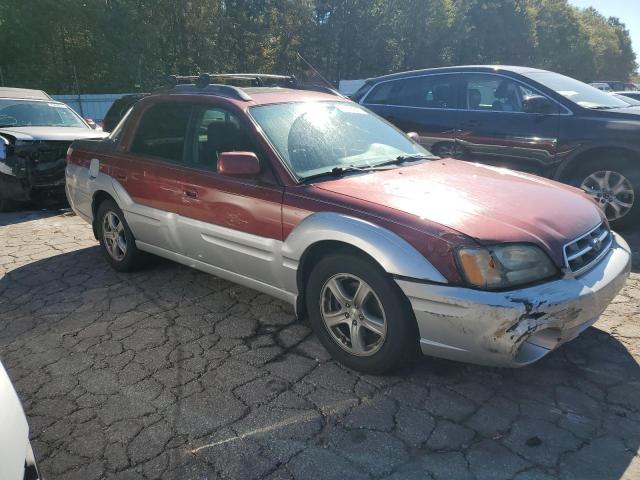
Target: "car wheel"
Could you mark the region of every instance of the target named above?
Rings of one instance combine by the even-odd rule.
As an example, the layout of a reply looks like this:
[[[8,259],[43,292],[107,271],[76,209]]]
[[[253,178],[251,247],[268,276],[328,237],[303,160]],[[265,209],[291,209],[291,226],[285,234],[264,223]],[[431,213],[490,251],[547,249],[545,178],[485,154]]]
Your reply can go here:
[[[595,200],[604,212],[612,227],[619,228],[636,224],[640,218],[640,172],[637,168],[633,168],[631,162],[621,161],[594,163],[588,164],[577,173],[572,183],[582,189]]]
[[[335,359],[352,369],[370,373],[383,373],[397,368],[414,359],[419,350],[417,325],[408,300],[386,272],[371,262],[354,254],[331,254],[320,260],[312,270],[306,290],[307,309],[312,327],[322,343]]]
[[[114,269],[123,272],[134,270],[140,266],[142,258],[142,253],[137,248],[134,237],[125,219],[122,211],[113,200],[105,200],[100,205],[97,212],[96,221],[96,229],[101,248],[105,257]]]

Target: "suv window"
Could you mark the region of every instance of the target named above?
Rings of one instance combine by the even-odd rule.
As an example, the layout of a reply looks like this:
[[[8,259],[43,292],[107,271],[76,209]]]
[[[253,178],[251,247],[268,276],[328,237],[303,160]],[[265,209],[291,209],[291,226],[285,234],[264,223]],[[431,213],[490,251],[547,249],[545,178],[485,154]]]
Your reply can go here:
[[[534,92],[517,81],[504,77],[488,74],[473,74],[464,76],[466,82],[465,95],[465,107],[470,110],[504,111],[517,112],[523,112],[523,98],[527,96],[534,95]]]
[[[179,163],[184,162],[184,155],[185,137],[192,109],[191,105],[176,103],[158,103],[148,108],[144,113],[135,134],[130,151],[135,154],[160,158]]]
[[[193,163],[200,168],[216,171],[218,155],[223,152],[240,151],[256,151],[255,147],[248,132],[237,116],[224,109],[215,107],[201,109],[196,115],[194,142],[192,157]]]
[[[405,106],[429,108],[442,108],[453,109],[457,108],[455,97],[455,75],[433,75],[394,80],[382,83],[373,88],[371,92],[365,99],[365,104],[375,104]]]

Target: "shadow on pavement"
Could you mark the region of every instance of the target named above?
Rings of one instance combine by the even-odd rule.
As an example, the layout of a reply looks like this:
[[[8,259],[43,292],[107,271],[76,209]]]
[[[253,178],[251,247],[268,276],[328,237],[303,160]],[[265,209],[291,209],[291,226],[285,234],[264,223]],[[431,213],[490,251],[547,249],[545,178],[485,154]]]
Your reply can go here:
[[[53,216],[59,215],[63,213],[72,211],[68,208],[50,208],[52,209],[36,210],[25,210],[0,213],[0,227],[8,226],[25,222],[47,218]]]
[[[0,354],[25,405],[45,476],[65,478],[82,473],[83,478],[123,477],[203,478],[214,474],[229,478],[414,478],[463,479],[468,478],[616,480],[640,475],[637,453],[640,445],[640,368],[630,353],[612,334],[593,328],[536,364],[517,370],[487,368],[428,358],[392,376],[360,375],[332,362],[305,324],[295,321],[291,308],[272,298],[161,259],[140,273],[120,274],[110,270],[96,246],[44,259],[11,271],[0,280]]]

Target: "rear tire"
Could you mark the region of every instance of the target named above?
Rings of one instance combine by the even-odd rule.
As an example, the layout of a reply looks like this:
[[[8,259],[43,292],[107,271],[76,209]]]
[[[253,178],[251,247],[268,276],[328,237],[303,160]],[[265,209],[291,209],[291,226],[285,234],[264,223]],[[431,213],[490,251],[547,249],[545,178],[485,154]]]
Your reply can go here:
[[[592,160],[587,162],[574,171],[570,183],[576,187],[581,188],[596,200],[605,213],[612,227],[617,228],[623,228],[638,224],[640,220],[640,164],[632,159],[621,158],[613,160]]]
[[[336,360],[348,367],[362,372],[380,374],[396,369],[415,359],[419,352],[419,336],[415,319],[408,300],[397,285],[379,266],[365,258],[345,252],[328,255],[320,260],[314,267],[310,275],[306,290],[306,304],[310,322],[318,338]]]
[[[104,257],[115,270],[122,272],[127,272],[135,270],[140,267],[143,261],[143,252],[139,251],[135,243],[135,239],[126,221],[123,213],[116,203],[110,199],[102,201],[97,210],[96,221],[96,231]]]

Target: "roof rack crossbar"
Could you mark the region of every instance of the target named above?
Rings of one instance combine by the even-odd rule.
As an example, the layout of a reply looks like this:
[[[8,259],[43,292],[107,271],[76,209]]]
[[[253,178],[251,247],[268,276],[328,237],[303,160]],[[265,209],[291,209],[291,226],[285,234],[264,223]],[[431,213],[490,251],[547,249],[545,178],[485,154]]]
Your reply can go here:
[[[261,87],[270,82],[281,82],[287,87],[299,90],[308,90],[331,94],[342,97],[342,95],[331,87],[316,84],[299,82],[294,75],[259,74],[255,73],[221,73],[217,74],[204,73],[190,76],[170,75],[167,80],[169,91],[179,86],[187,86],[192,85],[203,90],[205,87],[209,90],[238,99],[246,101],[251,101],[252,99],[242,88],[225,84],[215,83],[216,80],[235,80],[250,81],[252,86]]]

